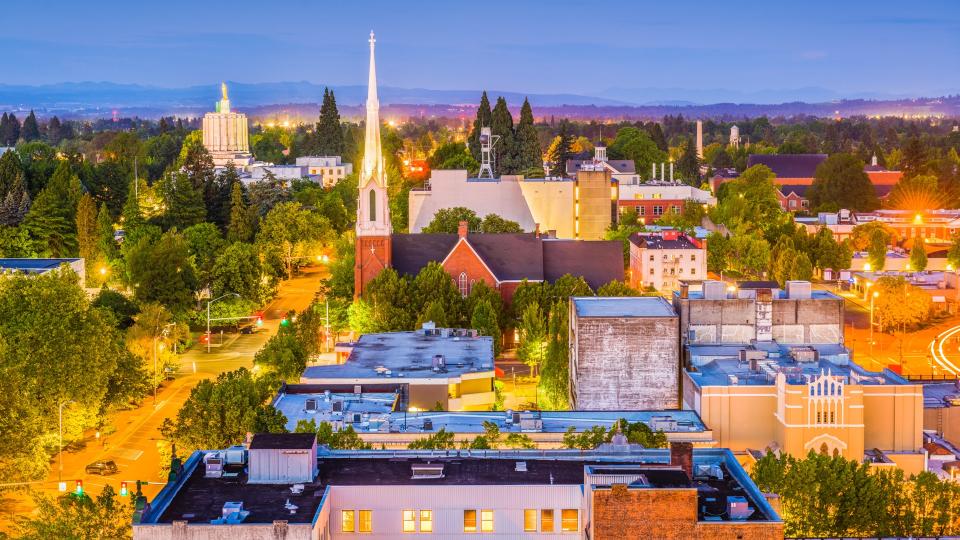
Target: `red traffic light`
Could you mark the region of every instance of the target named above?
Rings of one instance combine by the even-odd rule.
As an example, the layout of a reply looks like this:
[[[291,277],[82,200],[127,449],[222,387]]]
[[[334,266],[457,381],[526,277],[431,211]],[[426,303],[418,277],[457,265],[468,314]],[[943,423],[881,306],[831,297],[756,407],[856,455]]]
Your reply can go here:
[[[128,494],[127,482],[123,480],[120,484],[120,495],[123,496],[127,496]]]

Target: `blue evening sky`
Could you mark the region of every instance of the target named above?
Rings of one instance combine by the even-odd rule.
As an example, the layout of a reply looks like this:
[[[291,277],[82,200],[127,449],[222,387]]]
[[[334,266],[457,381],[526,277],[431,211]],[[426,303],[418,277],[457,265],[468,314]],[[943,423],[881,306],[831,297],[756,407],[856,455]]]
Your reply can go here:
[[[960,4],[955,0],[843,0],[795,2],[577,0],[443,1],[211,0],[32,0],[4,2],[0,40],[0,84],[40,84],[73,81],[105,81],[175,87],[229,80],[249,82],[307,81],[336,85],[365,83],[367,34],[372,28],[378,35],[378,67],[381,84],[408,88],[509,90],[534,93],[571,93],[614,96],[628,89],[651,88],[778,90],[819,87],[843,94],[935,95],[960,91]]]

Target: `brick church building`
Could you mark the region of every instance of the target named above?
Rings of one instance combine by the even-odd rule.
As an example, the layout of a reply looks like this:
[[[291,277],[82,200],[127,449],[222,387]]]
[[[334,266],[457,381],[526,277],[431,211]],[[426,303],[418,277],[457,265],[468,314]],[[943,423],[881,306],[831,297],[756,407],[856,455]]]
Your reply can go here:
[[[469,234],[465,223],[460,223],[459,234],[396,234],[392,232],[387,192],[387,178],[384,170],[379,128],[380,127],[374,56],[374,39],[371,34],[369,74],[364,155],[360,173],[355,250],[355,295],[360,296],[368,283],[386,268],[393,267],[400,275],[415,275],[431,261],[439,262],[452,277],[461,294],[468,295],[473,285],[482,281],[500,292],[505,301],[509,302],[519,283],[525,279],[532,282],[554,281],[566,274],[583,277],[594,290],[611,281],[624,279],[623,245],[618,241],[583,241],[548,238],[536,233],[498,234]]]

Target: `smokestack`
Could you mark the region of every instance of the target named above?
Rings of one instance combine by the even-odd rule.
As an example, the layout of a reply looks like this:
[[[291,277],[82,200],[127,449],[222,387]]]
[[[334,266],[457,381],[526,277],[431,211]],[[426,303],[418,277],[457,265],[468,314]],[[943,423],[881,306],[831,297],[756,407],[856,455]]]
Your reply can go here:
[[[664,180],[666,178],[665,171],[665,163],[663,162],[661,162],[660,172],[660,176],[661,180]]]
[[[703,160],[703,125],[702,120],[697,120],[696,125],[696,147],[697,155],[698,159]]]
[[[656,168],[656,163],[652,163],[652,171],[651,180],[656,180],[656,172],[657,166]]]
[[[670,182],[673,182],[674,180],[674,164],[672,160],[670,162]]]

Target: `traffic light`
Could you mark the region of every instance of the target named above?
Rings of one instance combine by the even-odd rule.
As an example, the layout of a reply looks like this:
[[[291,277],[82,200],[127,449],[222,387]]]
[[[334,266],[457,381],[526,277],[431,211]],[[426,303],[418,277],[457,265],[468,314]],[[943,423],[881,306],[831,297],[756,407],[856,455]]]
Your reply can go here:
[[[83,495],[83,489],[82,480],[77,479],[79,480],[76,480],[75,489],[75,494],[78,495]]]
[[[258,326],[262,326],[263,324],[263,318],[262,314],[259,314],[258,312],[256,320],[256,325]]]
[[[127,482],[123,480],[120,484],[120,496],[126,497],[128,494]]]
[[[286,326],[290,323],[289,322],[287,317],[283,317],[285,318],[281,319],[280,324],[282,326]]]

